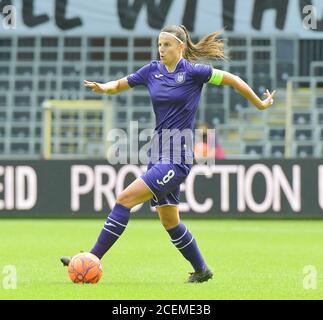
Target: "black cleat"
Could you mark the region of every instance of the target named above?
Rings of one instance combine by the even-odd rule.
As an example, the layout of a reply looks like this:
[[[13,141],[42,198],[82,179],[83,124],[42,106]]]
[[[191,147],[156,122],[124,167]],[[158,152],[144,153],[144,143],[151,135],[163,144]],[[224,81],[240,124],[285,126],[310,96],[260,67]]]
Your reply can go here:
[[[205,282],[212,278],[213,277],[213,273],[211,269],[210,269],[206,266],[204,269],[195,271],[196,272],[190,273],[190,275],[187,282],[192,283],[198,283]]]
[[[72,258],[71,256],[62,256],[60,259],[60,260],[63,264],[63,266],[68,266]],[[81,250],[80,253],[82,253],[85,251]]]
[[[71,257],[67,256],[62,256],[60,259],[60,260],[63,264],[63,266],[68,266],[71,260]]]

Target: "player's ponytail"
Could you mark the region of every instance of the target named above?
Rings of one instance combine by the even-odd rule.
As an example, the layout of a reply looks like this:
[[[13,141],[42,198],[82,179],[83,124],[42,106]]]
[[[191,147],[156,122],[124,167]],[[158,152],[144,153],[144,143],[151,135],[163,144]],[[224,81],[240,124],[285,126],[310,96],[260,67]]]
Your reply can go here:
[[[167,32],[171,33],[181,40],[186,46],[186,47],[183,53],[184,58],[191,62],[195,62],[200,60],[217,59],[222,60],[226,58],[224,51],[224,43],[223,39],[218,39],[222,32],[214,32],[209,34],[205,36],[198,42],[194,44],[185,26],[181,25],[182,26],[170,26],[166,27],[161,30],[163,32]]]

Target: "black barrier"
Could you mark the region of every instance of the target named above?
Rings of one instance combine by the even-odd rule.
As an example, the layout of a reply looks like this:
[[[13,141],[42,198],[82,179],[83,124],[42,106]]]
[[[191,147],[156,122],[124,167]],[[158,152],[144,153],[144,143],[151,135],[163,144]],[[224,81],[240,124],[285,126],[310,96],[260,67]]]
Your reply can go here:
[[[263,161],[221,161],[213,165],[195,164],[186,180],[181,186],[181,197],[180,210],[182,214],[199,217],[323,217],[323,163],[319,160],[265,160]],[[0,161],[0,217],[105,217],[115,202],[116,197],[128,184],[145,171],[145,166],[129,165],[112,166],[103,161]],[[155,216],[148,203],[133,208],[137,216]]]

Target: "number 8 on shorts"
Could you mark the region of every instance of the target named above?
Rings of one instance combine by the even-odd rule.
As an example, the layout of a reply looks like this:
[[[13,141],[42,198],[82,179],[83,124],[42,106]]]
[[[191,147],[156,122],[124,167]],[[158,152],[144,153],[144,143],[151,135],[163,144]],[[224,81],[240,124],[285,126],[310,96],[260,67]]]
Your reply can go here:
[[[167,174],[163,177],[162,181],[159,181],[159,179],[157,179],[157,183],[161,185],[165,185],[166,184],[173,178],[175,174],[174,170],[169,170]]]

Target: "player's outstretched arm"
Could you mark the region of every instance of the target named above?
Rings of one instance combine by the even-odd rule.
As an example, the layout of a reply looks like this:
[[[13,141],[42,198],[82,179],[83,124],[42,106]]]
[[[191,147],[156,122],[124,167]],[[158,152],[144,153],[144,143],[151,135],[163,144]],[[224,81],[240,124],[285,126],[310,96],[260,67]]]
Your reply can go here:
[[[106,82],[108,83],[100,83],[92,81],[84,80],[84,86],[88,88],[92,89],[93,92],[100,93],[105,94],[103,93],[110,94],[114,94],[130,89],[130,87],[128,83],[127,78],[122,78],[122,79]]]
[[[260,99],[248,84],[239,77],[228,72],[218,70],[214,69],[212,78],[215,80],[214,84],[229,85],[236,89],[239,93],[255,105],[257,109],[262,110],[266,109],[272,105],[274,100],[273,100],[276,90],[271,93],[267,89],[263,96],[267,97],[263,100]]]

